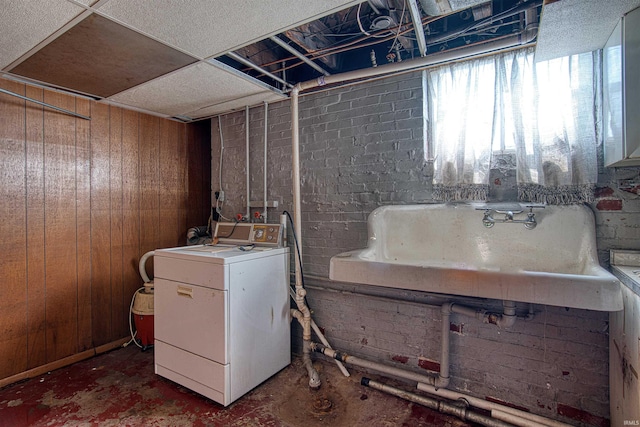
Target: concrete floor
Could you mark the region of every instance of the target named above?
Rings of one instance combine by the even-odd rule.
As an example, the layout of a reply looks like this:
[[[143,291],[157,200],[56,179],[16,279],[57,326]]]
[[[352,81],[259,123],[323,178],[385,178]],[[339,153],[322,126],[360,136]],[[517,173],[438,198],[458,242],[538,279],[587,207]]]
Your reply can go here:
[[[360,385],[361,373],[349,368],[352,375],[346,379],[331,361],[318,360],[314,362],[324,383],[319,391],[308,389],[306,373],[299,358],[294,358],[292,364],[227,408],[154,374],[153,351],[141,352],[136,346],[128,346],[25,381],[0,389],[0,427],[49,426],[234,426],[306,427],[325,426],[409,427],[430,426],[469,427],[473,425]],[[366,376],[391,384],[391,381],[372,375]]]

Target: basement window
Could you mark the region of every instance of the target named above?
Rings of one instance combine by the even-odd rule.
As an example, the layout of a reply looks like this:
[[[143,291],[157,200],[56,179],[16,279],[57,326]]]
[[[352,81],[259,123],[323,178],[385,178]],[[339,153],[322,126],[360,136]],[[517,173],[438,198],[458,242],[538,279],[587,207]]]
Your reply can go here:
[[[535,63],[533,48],[526,48],[463,62],[445,65],[426,72],[426,136],[429,146],[425,153],[433,155],[435,197],[444,200],[487,200],[489,172],[495,165],[497,153],[516,152],[516,167],[520,198],[524,201],[551,203],[577,203],[591,200],[597,176],[595,108],[594,103],[596,76],[593,71],[598,68],[599,54],[595,52]]]

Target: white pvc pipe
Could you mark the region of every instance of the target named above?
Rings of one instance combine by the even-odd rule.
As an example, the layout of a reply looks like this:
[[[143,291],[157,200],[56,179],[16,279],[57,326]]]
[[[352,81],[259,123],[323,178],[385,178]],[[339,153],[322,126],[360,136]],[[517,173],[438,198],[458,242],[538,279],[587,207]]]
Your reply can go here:
[[[332,348],[324,335],[313,319],[311,319],[311,326],[313,330],[324,345],[329,348]],[[349,377],[350,375],[343,363],[339,360],[335,360],[336,364],[342,373],[345,377]]]
[[[357,366],[411,381],[415,381],[419,383],[424,382],[433,382],[433,377],[431,377],[402,369],[371,361],[347,354],[327,347],[321,346],[315,343],[312,343],[312,350],[319,352],[329,357],[343,362],[349,364]]]
[[[308,371],[309,379],[309,386],[313,388],[319,388],[321,383],[318,372],[313,366],[310,355],[309,344],[310,346],[310,341],[305,340],[303,343],[303,364]],[[306,320],[305,315],[298,310],[292,308],[290,311],[292,317],[296,318],[303,328],[305,328]]]
[[[419,382],[417,386],[418,390],[422,391],[451,400],[455,400],[462,399],[467,401],[471,406],[490,411],[495,410],[514,415],[525,420],[536,422],[541,426],[560,427],[571,427],[567,424],[553,420],[534,414],[516,409],[496,403],[477,398],[466,394],[442,388],[436,388],[431,385]],[[519,424],[523,426],[528,424]]]
[[[517,34],[499,38],[493,41],[459,49],[454,49],[406,61],[390,63],[383,65],[327,76],[322,76],[316,79],[296,84],[299,91],[302,91],[320,86],[367,78],[384,75],[389,75],[400,72],[414,69],[418,69],[450,61],[458,60],[481,54],[485,54],[516,46],[527,44],[524,34]]]
[[[267,222],[267,159],[268,137],[268,104],[265,100],[264,105],[264,162],[263,160],[264,166],[263,185],[264,189],[263,198],[264,205],[263,206],[263,218],[265,225]]]
[[[294,231],[297,237],[299,244],[299,248],[300,258],[302,257],[302,240],[301,221],[300,180],[300,166],[299,143],[299,89],[296,85],[291,92],[291,108],[292,120],[291,124],[292,130],[292,182],[294,221]],[[296,288],[302,287],[302,278],[300,268],[300,259],[294,256],[295,262],[295,278]]]
[[[247,105],[245,109],[246,144],[246,217],[247,221],[251,221],[250,210],[250,162],[249,149],[250,135],[249,128],[250,122],[249,113],[249,106]]]
[[[447,387],[450,380],[449,370],[450,340],[450,306],[453,304],[444,304],[441,308],[441,354],[440,369],[439,376],[430,383],[437,387]]]
[[[514,325],[517,318],[515,302],[511,301],[503,301],[503,314],[493,313],[483,309],[476,309],[453,303],[450,304],[450,309],[451,313],[457,313],[468,317],[475,318],[486,324],[494,324],[501,328],[508,328]]]

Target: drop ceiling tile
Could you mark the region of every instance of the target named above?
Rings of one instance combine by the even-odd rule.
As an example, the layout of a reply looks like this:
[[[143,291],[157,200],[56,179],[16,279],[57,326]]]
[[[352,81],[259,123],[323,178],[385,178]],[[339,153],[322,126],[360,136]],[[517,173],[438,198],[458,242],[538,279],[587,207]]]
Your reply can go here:
[[[563,0],[547,4],[543,8],[536,48],[536,61],[543,61],[570,55],[597,50],[602,48],[621,17],[626,13],[640,6],[640,0],[608,0],[604,2],[600,0]]]
[[[167,46],[99,15],[91,14],[15,67],[9,70],[11,73],[71,90],[100,97],[107,97],[195,62],[195,58]]]
[[[187,115],[188,112],[193,112],[212,105],[223,103],[258,94],[265,96],[272,96],[274,92],[266,89],[262,84],[254,83],[222,68],[216,67],[207,63],[201,62],[110,97],[109,100],[117,103],[173,116]]]
[[[84,11],[84,9],[65,0],[51,0],[47,1],[37,0],[20,0],[18,1],[4,2],[0,16],[0,68],[5,68],[48,37],[78,15]]]
[[[111,0],[97,10],[102,13],[168,44],[190,53],[202,59],[221,54],[298,25],[358,3],[363,0],[261,0],[190,0],[189,2],[170,0],[138,1],[124,0]]]

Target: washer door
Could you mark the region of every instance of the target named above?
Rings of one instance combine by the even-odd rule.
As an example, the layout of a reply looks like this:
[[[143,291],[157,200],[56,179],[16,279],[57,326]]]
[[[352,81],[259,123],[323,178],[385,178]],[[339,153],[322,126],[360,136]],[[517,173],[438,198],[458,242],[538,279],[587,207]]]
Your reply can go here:
[[[164,342],[222,364],[228,364],[228,314],[226,310],[228,299],[227,291],[224,291],[157,278],[153,281],[155,285],[155,338]]]

